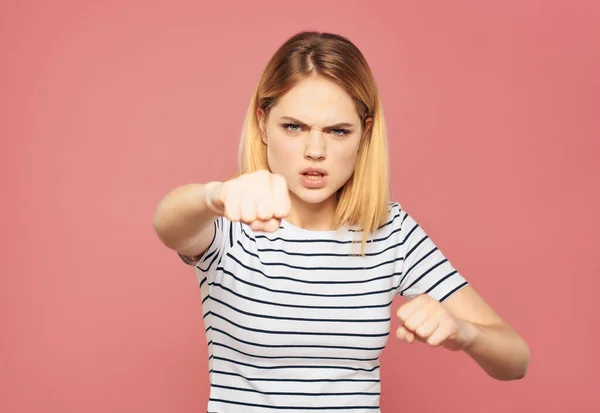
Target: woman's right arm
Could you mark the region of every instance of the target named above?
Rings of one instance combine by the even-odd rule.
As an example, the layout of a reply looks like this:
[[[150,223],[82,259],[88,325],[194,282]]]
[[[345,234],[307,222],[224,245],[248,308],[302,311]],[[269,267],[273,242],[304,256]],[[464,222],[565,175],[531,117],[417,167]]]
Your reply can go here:
[[[182,255],[187,256],[198,256],[204,253],[214,236],[214,221],[219,215],[215,209],[213,194],[214,190],[219,188],[222,184],[218,181],[205,184],[187,184],[174,189],[161,199],[157,205],[153,221],[153,226],[158,237],[164,245]],[[213,203],[213,208],[209,207],[209,203]]]
[[[154,228],[159,238],[166,246],[187,257],[197,257],[203,254],[210,244],[215,235],[213,222],[218,216],[223,216],[232,222],[242,222],[250,225],[253,230],[271,232],[278,229],[282,218],[287,216],[291,207],[291,203],[285,178],[263,170],[245,174],[225,182],[210,182],[206,184],[190,184],[181,186],[168,193],[157,205],[153,223]]]

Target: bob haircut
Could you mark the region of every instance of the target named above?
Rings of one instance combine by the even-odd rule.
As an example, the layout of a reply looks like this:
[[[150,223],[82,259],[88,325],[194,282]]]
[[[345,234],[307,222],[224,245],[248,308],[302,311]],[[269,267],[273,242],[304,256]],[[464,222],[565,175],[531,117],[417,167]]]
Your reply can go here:
[[[265,67],[253,94],[245,117],[239,148],[239,175],[260,170],[269,170],[266,145],[262,142],[257,110],[262,109],[267,117],[271,107],[287,92],[299,82],[309,76],[319,76],[335,82],[347,92],[355,102],[357,111],[362,123],[362,133],[368,119],[372,120],[371,126],[361,141],[354,173],[336,194],[338,202],[334,222],[337,228],[345,224],[358,227],[363,233],[363,254],[368,235],[385,223],[388,217],[389,199],[389,173],[387,139],[382,105],[374,77],[366,60],[358,48],[346,38],[336,34],[305,31],[290,37],[275,53]]]

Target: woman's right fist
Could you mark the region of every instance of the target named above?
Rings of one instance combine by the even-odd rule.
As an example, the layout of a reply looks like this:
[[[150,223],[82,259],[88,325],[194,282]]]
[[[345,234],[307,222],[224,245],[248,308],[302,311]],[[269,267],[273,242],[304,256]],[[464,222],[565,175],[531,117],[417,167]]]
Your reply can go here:
[[[290,211],[291,205],[287,184],[283,177],[265,170],[261,170],[252,173],[248,173],[223,183],[211,182],[206,185],[206,203],[211,210],[233,222],[242,222],[248,224],[255,231],[271,232],[277,230],[282,219],[286,217]]]

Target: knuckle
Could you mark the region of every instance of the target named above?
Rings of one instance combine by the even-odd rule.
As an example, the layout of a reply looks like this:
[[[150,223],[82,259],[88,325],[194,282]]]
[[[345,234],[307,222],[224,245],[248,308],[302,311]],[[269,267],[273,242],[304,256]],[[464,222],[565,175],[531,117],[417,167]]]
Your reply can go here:
[[[437,340],[427,340],[427,342],[430,346],[435,347],[439,347],[441,343]]]
[[[413,331],[418,327],[417,323],[413,320],[410,319],[405,322],[405,327]]]
[[[408,321],[409,317],[408,317],[406,312],[404,309],[400,309],[397,311],[397,315],[399,319],[403,322],[404,322]]]
[[[415,332],[420,336],[423,337],[427,335],[428,335],[428,328],[424,325],[422,325],[418,327]]]
[[[265,221],[272,217],[272,214],[267,210],[260,210],[259,212],[258,210],[257,216],[260,220]]]

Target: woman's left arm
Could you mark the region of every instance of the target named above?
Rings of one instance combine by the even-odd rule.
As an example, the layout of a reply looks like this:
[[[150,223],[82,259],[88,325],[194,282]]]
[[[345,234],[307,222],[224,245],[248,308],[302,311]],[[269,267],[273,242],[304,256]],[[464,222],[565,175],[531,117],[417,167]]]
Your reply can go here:
[[[515,380],[523,378],[526,374],[530,357],[528,345],[508,324],[504,322],[471,286],[465,286],[441,303],[426,294],[419,295],[399,308],[397,314],[401,323],[396,334],[399,338],[411,343],[416,339],[434,346],[443,346],[451,350],[462,350],[481,366],[488,375],[499,380]]]

